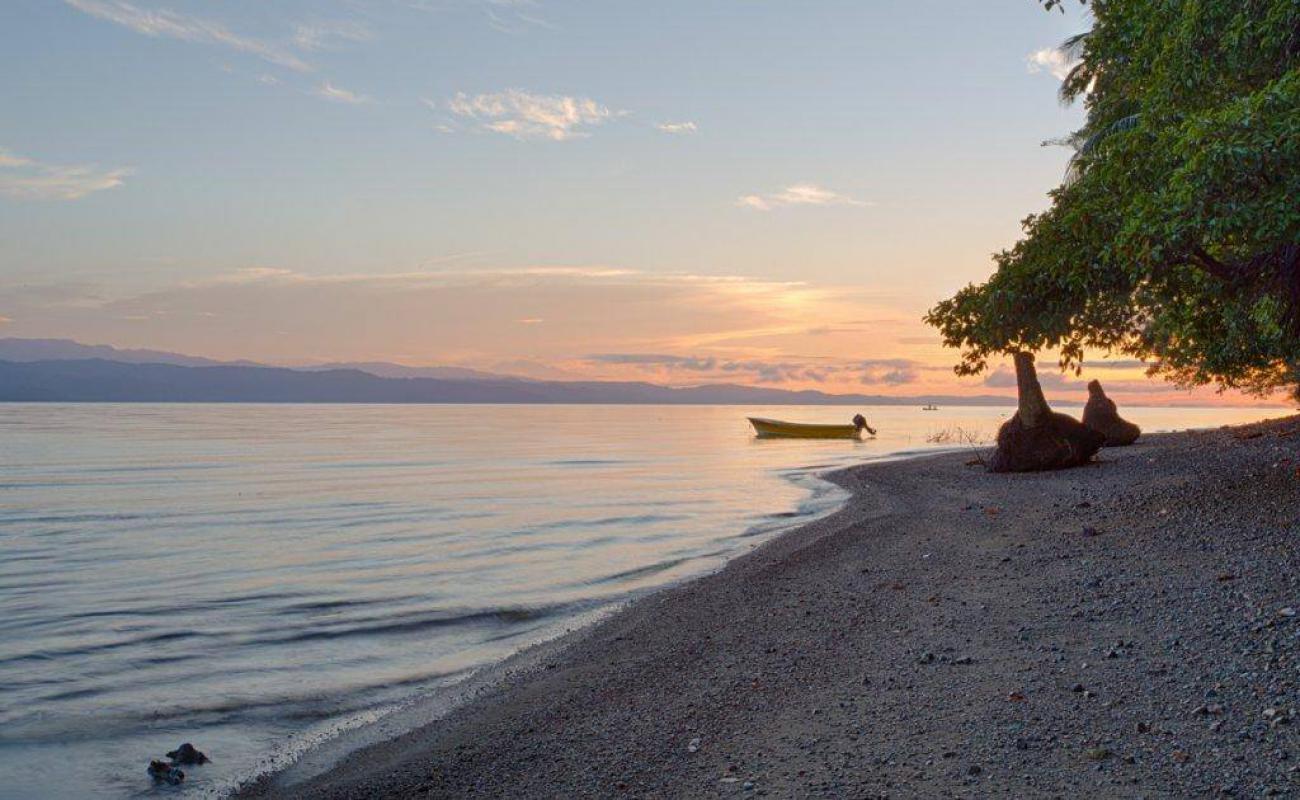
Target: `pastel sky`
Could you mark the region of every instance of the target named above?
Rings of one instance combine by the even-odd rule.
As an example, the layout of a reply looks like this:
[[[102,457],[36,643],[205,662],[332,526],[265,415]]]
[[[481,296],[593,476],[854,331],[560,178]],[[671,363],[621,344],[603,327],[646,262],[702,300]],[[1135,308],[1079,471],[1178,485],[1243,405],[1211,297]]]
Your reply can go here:
[[[1006,392],[1007,372],[958,381],[949,369],[956,358],[919,319],[932,302],[991,271],[990,253],[1015,241],[1022,217],[1044,207],[1069,153],[1039,143],[1077,128],[1082,114],[1055,101],[1064,63],[1052,46],[1088,25],[1079,12],[1044,14],[1032,0],[661,0],[651,4],[607,0],[5,0],[0,21],[0,336],[49,337],[290,364],[344,360],[459,365],[537,377],[644,379],[679,385],[716,381],[894,394]],[[1185,402],[1188,395],[1145,380],[1133,364],[1090,368],[1123,398]],[[1064,397],[1081,392],[1074,378],[1048,381]]]

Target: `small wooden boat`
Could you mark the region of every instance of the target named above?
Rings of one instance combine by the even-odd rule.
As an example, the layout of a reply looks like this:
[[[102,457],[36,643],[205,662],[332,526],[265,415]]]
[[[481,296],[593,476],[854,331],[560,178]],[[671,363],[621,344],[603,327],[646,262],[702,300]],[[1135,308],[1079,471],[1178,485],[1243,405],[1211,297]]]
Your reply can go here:
[[[863,431],[875,436],[875,430],[871,429],[861,415],[856,415],[852,424],[839,425],[835,424],[820,424],[798,423],[753,417],[747,418],[760,438],[806,438],[821,439],[860,438]]]
[[[926,411],[934,411],[938,410],[937,406],[931,404],[927,405],[923,406],[921,410]]]

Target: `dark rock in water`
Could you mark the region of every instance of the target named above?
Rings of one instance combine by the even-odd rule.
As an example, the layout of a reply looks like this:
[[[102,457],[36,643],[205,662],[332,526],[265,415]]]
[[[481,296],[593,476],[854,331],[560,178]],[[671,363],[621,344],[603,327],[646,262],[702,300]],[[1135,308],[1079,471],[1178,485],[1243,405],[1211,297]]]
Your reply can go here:
[[[147,771],[149,775],[155,782],[166,783],[172,785],[178,785],[185,780],[185,773],[180,769],[172,764],[159,760],[151,760]]]
[[[1081,465],[1091,460],[1105,440],[1104,435],[1091,429],[1068,415],[1052,412],[1046,401],[1037,378],[1032,354],[1021,352],[1014,354],[1018,388],[1018,412],[1000,428],[997,438],[997,447],[988,466],[991,472],[1017,472],[1051,470]]]
[[[1119,417],[1115,402],[1106,396],[1099,381],[1093,380],[1088,383],[1089,397],[1083,412],[1083,423],[1090,428],[1102,434],[1105,438],[1104,446],[1112,447],[1130,445],[1140,436],[1140,427]]]
[[[167,753],[167,757],[171,759],[173,763],[188,765],[200,765],[208,763],[210,760],[205,754],[197,750],[191,743],[187,742],[180,745],[177,749]]]

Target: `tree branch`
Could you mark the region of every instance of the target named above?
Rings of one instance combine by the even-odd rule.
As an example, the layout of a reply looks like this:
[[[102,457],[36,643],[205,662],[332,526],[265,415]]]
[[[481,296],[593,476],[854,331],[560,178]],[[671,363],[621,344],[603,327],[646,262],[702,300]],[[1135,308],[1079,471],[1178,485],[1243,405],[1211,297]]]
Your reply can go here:
[[[1215,258],[1200,246],[1195,246],[1192,251],[1191,259],[1195,264],[1214,276],[1224,280],[1233,280],[1239,276],[1239,269],[1224,263]]]

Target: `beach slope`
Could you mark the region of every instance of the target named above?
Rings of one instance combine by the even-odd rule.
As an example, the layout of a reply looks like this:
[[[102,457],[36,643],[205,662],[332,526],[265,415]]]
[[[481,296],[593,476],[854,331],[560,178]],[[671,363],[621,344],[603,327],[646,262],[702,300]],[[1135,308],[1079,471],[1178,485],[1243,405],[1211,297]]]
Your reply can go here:
[[[271,777],[246,788],[244,796],[333,798],[814,797],[1172,797],[1285,794],[1300,791],[1298,656],[1300,649],[1300,422],[1295,418],[1248,428],[1153,436],[1128,449],[1104,450],[1097,465],[1048,474],[992,475],[957,454],[864,466],[830,476],[853,493],[844,510],[775,539],[713,575],[645,597],[435,723],[359,752],[303,785],[285,786]]]

